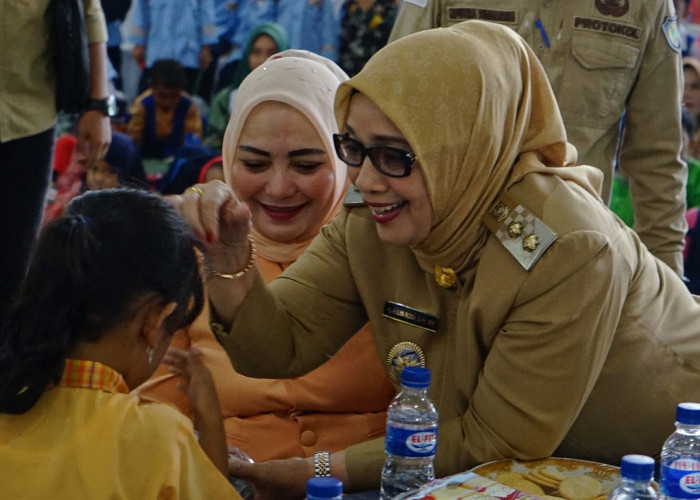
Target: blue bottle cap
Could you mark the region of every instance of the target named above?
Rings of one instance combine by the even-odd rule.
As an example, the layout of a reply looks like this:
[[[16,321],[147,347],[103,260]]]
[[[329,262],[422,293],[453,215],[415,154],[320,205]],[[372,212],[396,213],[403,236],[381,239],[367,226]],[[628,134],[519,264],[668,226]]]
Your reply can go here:
[[[649,480],[653,478],[655,462],[653,458],[643,455],[630,454],[623,457],[621,464],[621,477],[634,480]]]
[[[700,425],[700,404],[691,402],[678,403],[676,414],[676,421],[682,424],[695,425]]]
[[[307,480],[307,497],[314,498],[325,498],[332,499],[342,495],[342,490],[343,488],[342,483],[339,479],[332,477],[315,477]]]
[[[412,366],[403,367],[401,374],[401,385],[412,388],[425,388],[429,387],[430,383],[431,371],[427,368]]]

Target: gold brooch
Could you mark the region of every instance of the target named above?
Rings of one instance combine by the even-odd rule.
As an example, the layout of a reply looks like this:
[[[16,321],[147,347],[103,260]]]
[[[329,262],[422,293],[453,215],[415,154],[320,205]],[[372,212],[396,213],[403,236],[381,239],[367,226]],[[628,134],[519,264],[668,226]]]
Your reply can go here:
[[[440,266],[436,264],[435,267],[435,279],[437,283],[440,287],[447,288],[454,286],[457,281],[457,276],[454,270],[448,267]]]
[[[391,349],[387,357],[387,370],[390,377],[396,385],[400,382],[401,374],[404,367],[411,366],[426,367],[425,356],[420,346],[412,342],[405,341],[396,344]]]
[[[514,238],[515,238],[521,235],[523,230],[523,225],[521,222],[517,221],[508,225],[507,230],[509,237]]]
[[[537,235],[535,234],[531,234],[524,238],[523,243],[523,248],[526,250],[531,252],[535,250],[539,244],[539,239]]]

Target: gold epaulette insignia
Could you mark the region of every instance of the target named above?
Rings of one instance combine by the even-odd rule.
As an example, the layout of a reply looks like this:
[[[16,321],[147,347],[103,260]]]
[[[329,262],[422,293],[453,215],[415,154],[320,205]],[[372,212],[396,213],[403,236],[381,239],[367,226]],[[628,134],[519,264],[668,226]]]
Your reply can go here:
[[[493,207],[484,218],[484,223],[500,242],[525,270],[530,270],[539,259],[557,238],[556,234],[525,207],[512,198],[506,193],[502,193]]]

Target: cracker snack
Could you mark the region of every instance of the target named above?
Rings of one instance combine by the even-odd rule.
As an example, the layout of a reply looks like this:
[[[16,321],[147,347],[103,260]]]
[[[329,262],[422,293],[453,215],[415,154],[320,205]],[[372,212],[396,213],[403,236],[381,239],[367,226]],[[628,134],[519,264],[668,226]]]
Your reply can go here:
[[[580,475],[578,476],[572,476],[562,480],[559,489],[560,495],[568,500],[590,500],[602,494],[602,484],[597,480],[589,476]]]
[[[495,481],[546,500],[606,500],[608,491],[603,491],[602,483],[593,477],[583,474],[568,475],[546,466],[524,472],[516,472],[511,470],[498,473],[494,478]]]

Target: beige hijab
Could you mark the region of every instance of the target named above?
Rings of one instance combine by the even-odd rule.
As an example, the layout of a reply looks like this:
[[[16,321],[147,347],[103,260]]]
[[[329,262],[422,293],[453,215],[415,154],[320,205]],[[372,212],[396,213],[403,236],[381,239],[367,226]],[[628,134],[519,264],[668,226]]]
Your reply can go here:
[[[468,21],[449,27],[419,32],[390,44],[375,54],[359,74],[340,86],[336,99],[336,113],[340,129],[344,130],[352,88],[356,89],[370,98],[396,125],[411,145],[418,158],[425,180],[433,211],[432,227],[428,237],[420,244],[412,248],[422,268],[432,273],[436,264],[462,272],[470,266],[486,239],[487,230],[481,221],[501,191],[532,171],[556,175],[579,184],[598,197],[603,175],[597,168],[583,166],[571,167],[576,159],[576,151],[566,140],[566,134],[557,104],[543,68],[530,48],[514,31],[496,24],[478,21]]]
[[[245,78],[239,87],[230,119],[225,133],[222,151],[225,181],[235,189],[236,187],[232,182],[232,164],[243,127],[250,112],[259,104],[266,101],[278,101],[291,105],[310,120],[323,142],[335,175],[335,184],[326,215],[318,224],[315,234],[339,212],[347,185],[347,167],[336,156],[332,141],[332,134],[338,132],[333,112],[334,96],[339,84],[347,80],[347,75],[332,61],[307,51],[288,50],[274,55]],[[292,263],[305,249],[313,238],[289,243],[281,243],[268,239],[253,228],[252,234],[261,256],[273,262]]]

